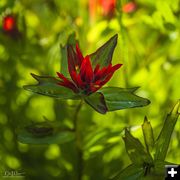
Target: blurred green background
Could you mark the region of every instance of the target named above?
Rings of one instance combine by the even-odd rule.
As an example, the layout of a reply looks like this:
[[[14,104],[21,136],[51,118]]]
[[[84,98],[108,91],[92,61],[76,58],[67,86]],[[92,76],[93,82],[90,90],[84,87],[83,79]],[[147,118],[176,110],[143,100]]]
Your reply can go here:
[[[122,67],[107,85],[123,87],[141,87],[136,93],[151,100],[151,104],[147,107],[111,112],[104,115],[99,114],[85,104],[80,113],[81,134],[84,150],[84,180],[105,180],[131,163],[127,156],[121,134],[124,127],[132,127],[133,134],[142,140],[141,127],[145,114],[151,122],[156,137],[161,129],[166,115],[179,98],[180,86],[180,0],[158,0],[154,1],[148,0],[139,0],[133,1],[135,7],[128,11],[125,7],[129,1],[125,0],[117,0],[115,9],[106,10],[95,0],[69,0],[65,1],[57,0],[0,0],[0,178],[4,175],[5,171],[17,170],[26,174],[21,179],[34,180],[42,178],[44,180],[60,179],[65,180],[75,180],[77,167],[74,143],[70,142],[62,145],[55,144],[49,145],[28,145],[17,142],[17,129],[33,121],[38,122],[44,121],[43,115],[50,121],[60,121],[63,126],[71,127],[74,107],[78,102],[67,101],[67,102],[31,93],[23,90],[22,85],[34,83],[31,73],[56,76],[56,72],[60,70],[61,55],[60,50],[60,44],[64,45],[70,33],[75,32],[84,55],[92,53],[114,34],[119,33],[118,43],[113,58],[113,64],[122,63]],[[166,160],[175,163],[180,163],[180,155],[178,151],[180,147],[180,123],[178,122],[174,131]],[[3,30],[3,18],[9,14],[13,14],[16,19],[18,34],[15,38]]]

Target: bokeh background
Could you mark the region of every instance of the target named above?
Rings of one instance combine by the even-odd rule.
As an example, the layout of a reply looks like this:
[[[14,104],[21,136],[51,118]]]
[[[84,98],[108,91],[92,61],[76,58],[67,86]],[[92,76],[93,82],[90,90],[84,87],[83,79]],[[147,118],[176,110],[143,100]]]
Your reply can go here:
[[[141,86],[136,94],[150,99],[151,104],[146,107],[111,112],[105,115],[99,114],[85,104],[79,115],[81,127],[81,133],[84,150],[84,180],[105,180],[131,163],[127,156],[121,134],[124,127],[132,127],[133,134],[143,141],[141,127],[145,114],[153,126],[155,138],[161,130],[166,115],[172,108],[179,98],[180,86],[180,0],[137,0],[132,1],[124,0],[68,0],[64,1],[58,0],[0,0],[0,177],[2,177],[5,171],[17,170],[25,173],[25,176],[18,179],[37,180],[41,179],[46,180],[58,179],[67,180],[75,180],[77,173],[76,155],[73,142],[60,145],[56,144],[48,145],[26,145],[17,141],[17,129],[33,121],[38,122],[44,121],[43,115],[50,121],[59,121],[64,126],[71,127],[74,107],[79,102],[63,101],[31,93],[23,90],[22,86],[28,84],[35,83],[30,73],[56,76],[56,72],[60,70],[60,62],[61,58],[60,45],[65,45],[68,37],[74,31],[84,55],[92,53],[114,34],[118,33],[118,44],[113,55],[113,64],[122,63],[122,68],[117,72],[107,86],[132,87]],[[180,163],[180,155],[178,151],[180,147],[180,123],[177,122],[172,138],[166,160],[175,163]],[[4,20],[9,14],[14,18],[13,27],[9,29],[4,26]]]

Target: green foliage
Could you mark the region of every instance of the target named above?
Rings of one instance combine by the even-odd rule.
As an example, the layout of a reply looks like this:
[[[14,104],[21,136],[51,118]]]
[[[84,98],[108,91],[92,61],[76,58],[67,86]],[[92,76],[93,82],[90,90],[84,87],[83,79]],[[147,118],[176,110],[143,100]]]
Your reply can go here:
[[[114,177],[113,180],[123,179],[125,180],[132,179],[136,180],[141,179],[161,179],[163,180],[165,177],[164,169],[165,165],[172,164],[174,163],[171,163],[165,162],[166,153],[167,153],[170,142],[171,136],[178,118],[179,116],[180,101],[178,101],[178,102],[172,110],[170,114],[168,114],[163,127],[159,135],[155,144],[154,145],[153,131],[150,122],[149,123],[147,119],[145,116],[144,122],[142,126],[142,129],[146,146],[146,150],[138,139],[133,137],[130,132],[126,129],[125,128],[125,133],[124,140],[127,153],[131,160],[132,164],[123,170]],[[153,157],[149,154],[153,152]]]
[[[90,10],[88,0],[81,1],[73,0],[62,1],[56,0],[46,1],[38,0],[0,0],[0,143],[0,180],[6,171],[20,170],[26,175],[20,179],[34,180],[38,179],[49,180],[77,180],[77,153],[73,140],[60,144],[42,144],[38,145],[21,143],[17,141],[18,133],[25,127],[31,127],[29,131],[25,128],[25,133],[37,140],[51,137],[52,127],[41,126],[32,130],[31,121],[35,124],[45,122],[43,116],[47,116],[48,122],[57,122],[61,129],[73,129],[74,112],[78,101],[62,101],[26,91],[22,87],[26,84],[35,84],[29,73],[40,75],[56,76],[56,72],[62,71],[65,76],[67,72],[66,55],[66,43],[74,43],[73,31],[84,55],[94,52],[113,36],[118,33],[117,45],[113,53],[112,64],[122,63],[123,65],[106,87],[141,87],[135,94],[150,100],[151,104],[143,108],[136,108],[106,113],[106,115],[99,114],[89,106],[84,104],[78,116],[80,133],[79,138],[83,151],[83,180],[104,180],[120,171],[124,170],[124,174],[120,172],[119,179],[129,176],[129,179],[143,175],[149,169],[147,163],[144,168],[131,166],[127,170],[123,169],[131,164],[121,137],[124,127],[128,127],[132,135],[140,141],[145,141],[144,147],[154,159],[154,149],[161,148],[162,156],[158,150],[156,156],[163,159],[166,155],[165,161],[156,161],[154,168],[150,168],[151,172],[145,179],[161,179],[164,172],[164,165],[169,163],[180,164],[179,156],[179,131],[180,121],[178,120],[171,137],[168,150],[166,142],[162,147],[162,137],[166,137],[163,132],[153,147],[153,139],[147,137],[158,137],[163,125],[164,116],[179,98],[180,86],[180,46],[179,29],[180,25],[179,16],[180,9],[179,0],[142,0],[132,1],[137,3],[136,9],[130,13],[123,12],[122,8],[127,1],[123,0],[118,0],[114,16],[108,17],[101,13],[101,6],[94,13]],[[20,36],[14,38],[3,31],[2,26],[2,19],[8,12],[15,15]],[[140,126],[145,115],[151,120],[151,125],[153,129],[153,136],[149,122],[144,122],[143,138]],[[72,34],[70,42],[67,38]],[[169,124],[172,128],[174,120]],[[169,131],[166,124],[165,129]]]
[[[25,85],[24,88],[26,90],[31,91],[35,93],[44,95],[60,99],[60,100],[69,99],[74,99],[81,98],[78,95],[74,94],[72,90],[68,89],[58,85],[59,80],[57,78],[48,76],[39,76],[34,74],[30,74],[38,81],[38,84],[36,85]]]
[[[179,116],[180,102],[179,100],[178,102],[173,109],[170,114],[168,114],[166,119],[165,120],[164,125],[161,131],[161,132],[158,137],[155,144],[155,160],[159,161],[164,161],[167,153],[171,137],[171,136],[173,132],[174,128]]]
[[[142,166],[145,164],[143,163],[147,164],[151,164],[152,162],[152,158],[149,153],[147,153],[145,149],[139,140],[133,137],[127,129],[125,131],[125,135],[124,140],[125,142],[126,150],[130,158],[133,163],[134,164],[138,166]]]
[[[94,67],[98,64],[100,64],[101,67],[106,66],[110,64],[112,60],[114,50],[117,44],[117,40],[118,36],[117,34],[112,37],[102,46],[93,53],[90,56],[90,57],[93,63],[92,63]]]
[[[125,109],[129,108],[140,107],[148,105],[150,102],[150,101],[144,98],[138,96],[133,93],[136,88],[125,89],[121,88],[113,87],[106,87],[99,90],[99,92],[100,92],[104,95],[105,101],[109,111],[113,111],[121,109]]]
[[[58,124],[58,122],[41,122],[43,123],[38,123],[27,126],[24,128],[19,130],[18,135],[18,139],[21,143],[30,144],[62,144],[71,141],[75,138],[74,134],[75,133],[70,130],[72,129],[65,129],[61,128]]]
[[[147,119],[147,117],[145,117],[144,122],[142,125],[142,129],[144,138],[144,143],[145,141],[146,148],[148,152],[151,152],[154,146],[154,137],[152,127],[150,123]]]
[[[85,98],[85,102],[86,102],[91,106],[97,111],[101,113],[101,114],[105,114],[107,111],[108,110],[106,104],[103,94],[99,92],[95,92],[97,93],[93,93],[92,95],[88,96]]]

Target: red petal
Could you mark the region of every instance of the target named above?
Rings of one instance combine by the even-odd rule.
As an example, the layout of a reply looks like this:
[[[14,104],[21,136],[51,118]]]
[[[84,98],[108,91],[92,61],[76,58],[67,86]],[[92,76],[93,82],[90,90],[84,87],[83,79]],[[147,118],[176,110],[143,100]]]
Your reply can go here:
[[[72,73],[72,78],[75,83],[77,86],[77,87],[81,88],[84,87],[84,84],[82,80],[81,79],[81,78],[80,74],[76,74],[76,73],[74,70]]]
[[[115,71],[121,67],[122,65],[123,64],[118,64],[112,67],[111,64],[107,67],[106,72],[106,74],[101,73],[101,75],[100,79],[95,78],[98,80],[94,81],[95,83],[95,85],[100,85],[100,87],[101,87],[109,81],[113,75]]]
[[[100,67],[100,66],[101,65],[97,64],[94,70],[94,75],[99,71]]]
[[[64,75],[58,72],[57,73],[58,77],[64,81],[57,83],[60,85],[71,89],[75,92],[77,93],[78,91],[77,87],[74,85],[74,83],[69,80],[65,77],[64,76]]]
[[[117,64],[113,66],[110,71],[113,72],[114,72],[122,66],[122,64]]]
[[[78,45],[78,43],[76,43],[76,51],[79,61],[80,66],[84,58]]]
[[[80,71],[81,79],[86,82],[89,83],[92,81],[93,77],[93,71],[89,56],[86,56],[83,60],[82,64],[81,65]]]
[[[95,92],[103,86],[100,85],[101,81],[99,80],[100,81],[95,81],[97,82],[93,84],[92,83],[90,87],[91,91],[91,92]]]
[[[94,76],[94,82],[103,78],[107,75],[107,72],[108,74],[111,67],[111,64],[109,64],[108,67],[103,67],[101,70],[99,69]]]

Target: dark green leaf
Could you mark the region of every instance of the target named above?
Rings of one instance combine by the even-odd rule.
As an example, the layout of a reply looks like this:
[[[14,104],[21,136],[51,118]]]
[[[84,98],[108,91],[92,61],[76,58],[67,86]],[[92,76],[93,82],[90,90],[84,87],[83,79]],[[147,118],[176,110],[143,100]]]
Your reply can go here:
[[[154,175],[158,176],[156,175],[162,176],[160,177],[164,180],[166,178],[164,177],[165,175],[164,171],[165,173],[165,165],[172,165],[175,163],[171,163],[162,161],[160,161],[159,160],[155,162],[154,165],[154,166],[151,171],[151,175],[154,176],[152,175],[156,176]]]
[[[92,94],[91,95],[86,97],[85,100],[86,103],[88,104],[98,112],[102,114],[105,114],[107,111],[108,110],[106,104],[104,100],[104,97],[102,93],[98,92]]]
[[[67,99],[78,99],[78,95],[77,95],[71,90],[67,88],[61,86],[56,83],[60,82],[56,78],[48,76],[38,76],[34,74],[30,74],[38,81],[38,84],[34,85],[28,85],[24,86],[24,89],[27,90],[31,91],[35,93],[41,94],[43,95],[52,97],[62,99],[60,100]]]
[[[125,143],[126,149],[127,152],[132,162],[137,165],[142,166],[145,164],[151,164],[153,160],[152,161],[152,157],[148,154],[150,153],[147,153],[144,147],[140,141],[136,138],[133,137],[130,132],[126,129],[125,130],[125,137],[123,138]]]
[[[64,131],[56,133],[52,135],[50,135],[43,137],[39,138],[41,137],[36,137],[30,133],[26,131],[22,131],[18,136],[18,141],[22,142],[20,143],[29,144],[53,144],[55,143],[60,144],[68,142],[74,139],[74,134],[72,132]]]
[[[130,108],[139,107],[145,106],[149,104],[150,102],[149,100],[138,96],[133,93],[137,88],[124,89],[115,87],[106,87],[108,88],[103,88],[99,90],[104,96],[106,104],[108,108],[108,111],[112,111],[117,110]]]
[[[143,177],[144,171],[143,167],[138,167],[134,164],[132,164],[117,174],[115,177],[109,179],[114,180],[137,180],[141,179],[142,175]]]
[[[54,122],[43,122],[41,123],[34,123],[18,131],[18,139],[21,143],[30,144],[51,144],[56,143],[58,144],[65,143],[74,139],[74,133],[68,129],[64,129],[59,127],[58,123]]]
[[[166,22],[168,23],[164,23],[165,28],[168,30],[175,31],[176,27],[174,24],[170,23]]]
[[[172,110],[170,114],[168,114],[165,121],[162,129],[155,143],[155,154],[154,158],[156,162],[156,160],[164,161],[167,153],[171,137],[173,131],[176,123],[179,116],[179,111],[178,113],[180,106],[180,101],[178,101],[178,102]]]
[[[153,131],[152,127],[150,123],[147,119],[147,117],[144,118],[144,124],[143,122],[142,128],[144,139],[146,146],[147,151],[150,152],[151,152],[154,146],[154,140]]]
[[[97,50],[97,51],[91,54],[90,57],[91,58],[93,67],[94,67],[98,64],[102,67],[109,65],[111,63],[114,50],[116,46],[117,42],[118,35],[117,34],[115,35],[108,40],[105,44],[98,49]]]

